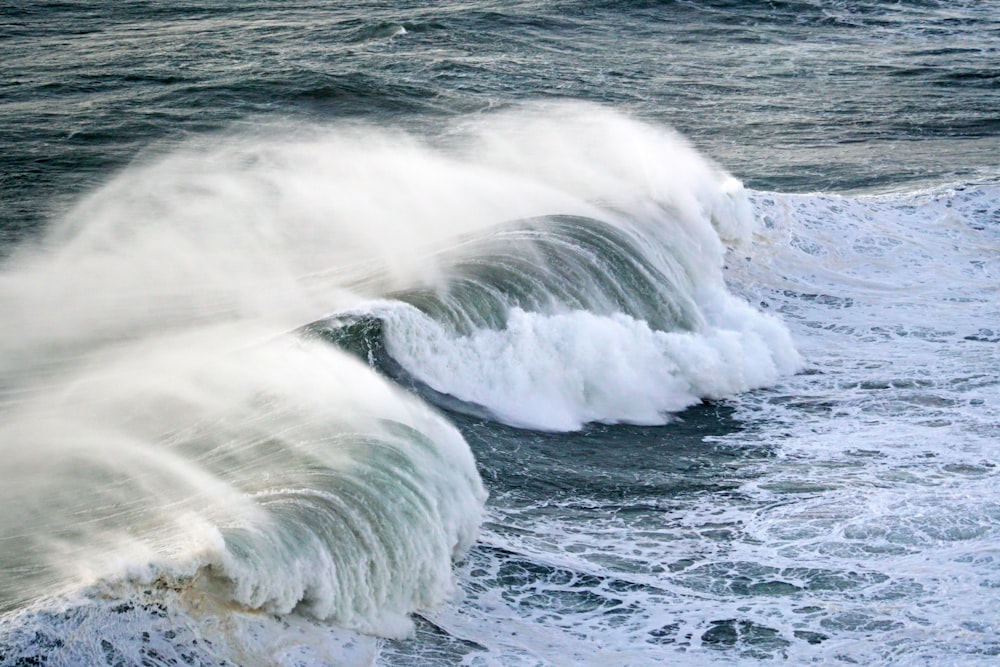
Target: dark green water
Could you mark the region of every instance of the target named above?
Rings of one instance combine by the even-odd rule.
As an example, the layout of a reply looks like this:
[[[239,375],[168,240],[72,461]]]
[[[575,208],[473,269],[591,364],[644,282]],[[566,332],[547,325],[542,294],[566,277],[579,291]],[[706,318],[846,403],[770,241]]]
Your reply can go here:
[[[434,126],[444,117],[496,108],[531,99],[568,98],[600,102],[673,126],[753,187],[789,190],[842,190],[980,173],[995,166],[992,142],[999,130],[996,72],[999,25],[991,3],[777,2],[515,3],[427,6],[423,3],[366,3],[361,7],[312,3],[152,2],[14,2],[5,3],[0,35],[3,57],[0,102],[3,150],[0,192],[5,205],[0,229],[13,241],[139,155],[185,137],[234,127],[246,132],[279,118],[320,123],[354,117],[410,127]],[[398,25],[408,30],[404,39],[393,38]]]

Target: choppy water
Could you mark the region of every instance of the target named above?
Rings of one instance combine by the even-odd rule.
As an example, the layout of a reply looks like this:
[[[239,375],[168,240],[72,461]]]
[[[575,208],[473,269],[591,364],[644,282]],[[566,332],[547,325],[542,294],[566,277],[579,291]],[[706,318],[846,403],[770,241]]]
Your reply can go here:
[[[753,2],[281,3],[216,2],[8,2],[0,8],[0,499],[0,664],[107,665],[636,665],[782,662],[904,665],[993,664],[1000,652],[1000,458],[1000,5],[994,2]]]

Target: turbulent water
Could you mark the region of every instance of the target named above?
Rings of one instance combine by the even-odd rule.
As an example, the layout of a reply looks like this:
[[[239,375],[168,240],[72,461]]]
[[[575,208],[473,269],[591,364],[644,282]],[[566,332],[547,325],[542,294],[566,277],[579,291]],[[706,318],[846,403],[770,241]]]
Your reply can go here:
[[[327,665],[996,664],[1000,642],[1000,3],[866,0],[444,3],[24,2],[0,5],[0,665]]]

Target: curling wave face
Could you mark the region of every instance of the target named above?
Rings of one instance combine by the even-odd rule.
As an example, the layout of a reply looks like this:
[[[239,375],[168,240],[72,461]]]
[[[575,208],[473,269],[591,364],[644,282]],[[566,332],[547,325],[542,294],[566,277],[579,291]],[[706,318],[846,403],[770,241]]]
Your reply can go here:
[[[730,295],[721,274],[726,248],[743,248],[755,225],[743,188],[671,133],[589,105],[561,104],[530,107],[460,123],[425,141],[374,127],[282,128],[265,137],[221,137],[132,167],[82,201],[36,246],[19,249],[0,270],[0,307],[13,325],[0,330],[0,441],[5,462],[0,487],[3,505],[21,508],[0,521],[0,585],[8,610],[92,581],[182,582],[242,608],[305,612],[365,632],[397,636],[409,630],[408,613],[436,605],[452,588],[451,562],[473,542],[486,496],[469,450],[459,433],[432,409],[321,339],[287,333],[329,312],[312,328],[433,401],[535,429],[570,430],[590,421],[660,423],[691,403],[771,383],[800,364],[783,324]]]
[[[721,284],[707,286],[699,273],[715,274],[699,266],[689,270],[683,263],[690,258],[644,251],[642,235],[591,219],[557,218],[533,223],[520,233],[505,233],[491,239],[510,253],[476,254],[454,261],[448,284],[440,290],[412,290],[397,295],[398,302],[382,302],[371,311],[384,322],[386,351],[411,376],[434,391],[428,397],[444,394],[481,407],[508,424],[544,430],[575,430],[589,422],[665,423],[673,414],[705,398],[718,398],[769,384],[798,368],[799,358],[783,325],[731,296]]]
[[[462,238],[427,258],[437,268],[434,282],[387,293],[365,313],[384,322],[385,351],[434,398],[446,395],[513,425],[546,430],[575,430],[589,422],[665,423],[672,414],[705,398],[717,398],[769,384],[800,367],[800,359],[783,324],[730,295],[722,278],[726,248],[745,248],[756,224],[741,184],[710,164],[673,134],[602,111],[572,106],[554,120],[525,113],[502,116],[477,135],[471,151],[496,168],[530,177],[533,188],[555,192],[549,214],[493,227]],[[343,313],[328,324],[335,329]]]
[[[233,352],[233,332],[226,330],[131,346],[108,359],[99,372],[67,379],[69,388],[8,415],[2,439],[14,449],[4,469],[3,502],[22,509],[3,518],[4,571],[5,600],[21,601],[73,581],[127,577],[144,581],[201,579],[206,586],[242,606],[285,613],[295,609],[354,628],[385,635],[406,633],[410,611],[431,606],[451,591],[450,562],[473,542],[485,494],[464,439],[449,424],[328,345],[285,337]]]

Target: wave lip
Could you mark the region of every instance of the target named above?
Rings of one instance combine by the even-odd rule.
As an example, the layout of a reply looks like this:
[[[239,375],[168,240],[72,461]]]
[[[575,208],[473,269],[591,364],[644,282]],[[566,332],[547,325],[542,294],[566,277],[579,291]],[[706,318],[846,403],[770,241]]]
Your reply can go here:
[[[674,134],[601,109],[578,105],[554,105],[501,114],[475,131],[470,152],[492,169],[517,173],[535,188],[555,192],[577,214],[554,208],[550,214],[501,225],[472,236],[434,257],[442,274],[436,284],[392,292],[373,311],[385,322],[386,351],[413,377],[431,389],[483,407],[508,424],[545,430],[574,430],[589,422],[665,423],[670,415],[705,398],[718,398],[774,383],[781,375],[796,372],[802,363],[782,322],[749,306],[727,290],[722,271],[728,248],[747,253],[756,222],[742,184],[703,158]]]

